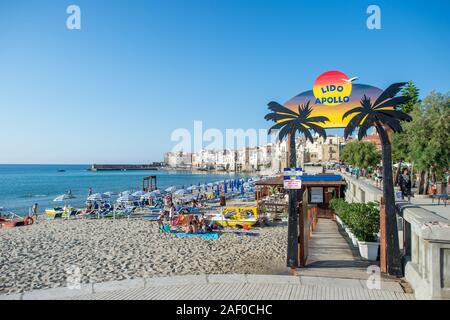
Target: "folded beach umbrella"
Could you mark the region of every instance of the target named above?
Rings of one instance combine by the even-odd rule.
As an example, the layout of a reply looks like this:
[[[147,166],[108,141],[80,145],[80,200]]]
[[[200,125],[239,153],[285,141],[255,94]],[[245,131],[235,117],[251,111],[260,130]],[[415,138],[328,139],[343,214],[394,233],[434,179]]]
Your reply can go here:
[[[223,189],[224,193],[227,193],[227,184],[228,183],[224,182]]]
[[[185,194],[185,190],[183,189],[181,189],[176,191],[172,194],[177,195],[184,195]]]
[[[110,197],[117,195],[117,193],[116,192],[112,192],[108,191],[109,192],[105,192],[104,195],[106,195]]]
[[[172,186],[170,187],[166,189],[165,188],[165,192],[171,193],[172,192],[176,191],[176,187],[174,186]]]
[[[151,198],[157,198],[161,197],[161,193],[159,192],[153,191],[151,192],[145,193],[142,197],[146,199]]]
[[[66,194],[62,194],[64,195],[61,195],[55,198],[53,201],[58,202],[60,202],[67,201],[67,200],[75,198],[73,195]]]
[[[129,195],[133,193],[129,190],[127,190],[122,192],[118,195],[121,196],[123,196],[128,194]]]
[[[104,194],[98,193],[94,193],[96,194],[93,194],[87,197],[87,201],[102,201],[107,199],[110,198],[110,197]]]
[[[122,196],[117,199],[117,202],[130,202],[137,201],[138,199],[138,198],[130,194],[126,194]]]
[[[139,190],[141,191],[137,191],[133,193],[131,194],[136,197],[140,197],[143,196],[146,192]]]

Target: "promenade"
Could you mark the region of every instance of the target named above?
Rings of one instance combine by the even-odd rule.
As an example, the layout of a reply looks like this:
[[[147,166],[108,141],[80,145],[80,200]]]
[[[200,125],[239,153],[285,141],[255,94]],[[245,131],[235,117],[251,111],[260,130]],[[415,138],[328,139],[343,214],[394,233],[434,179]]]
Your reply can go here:
[[[389,282],[389,284],[382,282],[381,289],[368,289],[364,281],[353,279],[327,278],[300,276],[250,275],[198,275],[196,276],[180,276],[161,278],[143,278],[85,285],[80,289],[60,288],[34,291],[28,293],[5,296],[0,296],[0,300],[4,299],[17,300],[137,300],[271,300],[408,300],[414,299],[414,295],[404,293],[400,285]]]

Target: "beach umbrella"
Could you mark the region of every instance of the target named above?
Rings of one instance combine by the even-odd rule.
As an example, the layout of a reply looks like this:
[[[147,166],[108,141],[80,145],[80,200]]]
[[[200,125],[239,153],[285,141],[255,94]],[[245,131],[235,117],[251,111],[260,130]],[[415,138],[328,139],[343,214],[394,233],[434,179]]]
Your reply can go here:
[[[143,196],[146,192],[139,190],[141,191],[137,191],[133,193],[131,194],[136,197],[140,197]]]
[[[151,192],[145,193],[142,197],[146,199],[151,198],[157,198],[161,196],[161,193],[160,193],[153,191]]]
[[[110,198],[108,195],[103,194],[99,193],[94,193],[96,194],[93,194],[87,197],[87,201],[102,201],[107,199]]]
[[[117,202],[130,202],[137,201],[138,199],[138,198],[130,194],[126,194],[122,196],[117,199]]]
[[[67,200],[75,198],[73,195],[66,194],[62,194],[64,195],[61,195],[57,197],[52,201],[56,202],[60,202],[67,201]]]
[[[227,193],[227,183],[224,181],[223,189],[224,193]]]
[[[119,196],[129,195],[133,193],[129,190],[125,190],[127,191],[124,191],[120,193],[119,192]]]
[[[189,187],[185,190],[190,191],[196,190],[199,188],[195,185],[193,185]]]
[[[108,191],[109,192],[105,192],[104,195],[106,195],[110,197],[117,195],[117,193],[116,192],[112,192]]]
[[[170,193],[176,191],[176,187],[174,186],[170,186],[172,187],[167,187],[169,188],[165,189],[165,193],[166,192]]]
[[[181,189],[176,191],[172,194],[177,195],[184,195],[185,194],[185,190],[183,189]]]
[[[212,183],[208,183],[207,185],[208,187],[212,187],[215,185]]]
[[[244,187],[245,186],[241,185],[240,192],[243,197],[244,194]]]

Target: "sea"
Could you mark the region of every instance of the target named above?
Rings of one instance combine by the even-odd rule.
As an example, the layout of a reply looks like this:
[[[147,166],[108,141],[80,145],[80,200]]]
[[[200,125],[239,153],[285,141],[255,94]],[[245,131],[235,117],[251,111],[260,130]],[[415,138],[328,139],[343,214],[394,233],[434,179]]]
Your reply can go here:
[[[177,188],[188,187],[194,184],[201,184],[238,178],[245,177],[245,175],[230,173],[220,173],[158,170],[154,171],[101,171],[93,172],[87,170],[91,165],[0,165],[0,209],[3,213],[12,212],[22,216],[27,214],[34,203],[38,203],[38,210],[41,214],[47,208],[51,208],[65,204],[52,201],[57,197],[69,191],[76,197],[66,203],[75,207],[84,207],[90,187],[96,193],[112,192],[119,193],[126,190],[135,191],[142,190],[142,177],[154,174],[157,178],[157,188],[163,190],[171,186],[176,186]]]

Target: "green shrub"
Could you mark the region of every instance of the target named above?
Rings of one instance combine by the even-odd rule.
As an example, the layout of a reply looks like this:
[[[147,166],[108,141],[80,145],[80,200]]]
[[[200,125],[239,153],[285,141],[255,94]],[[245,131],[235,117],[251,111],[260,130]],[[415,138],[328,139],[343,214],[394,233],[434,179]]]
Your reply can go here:
[[[369,203],[365,204],[361,203],[348,203],[342,199],[337,199],[335,198],[330,201],[330,206],[340,218],[342,221],[360,241],[371,242],[376,241],[376,235],[379,230],[379,209],[376,203]]]
[[[374,203],[361,204],[363,203],[352,203],[351,206],[351,221],[350,226],[353,233],[357,238],[358,240],[368,242],[376,242],[376,235],[379,231],[380,217],[378,205]]]

